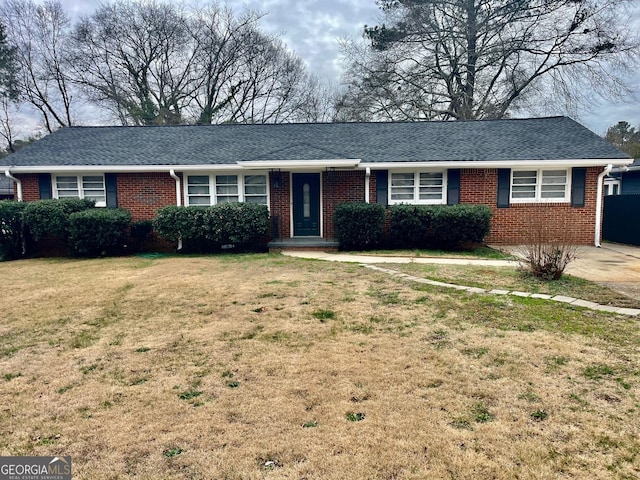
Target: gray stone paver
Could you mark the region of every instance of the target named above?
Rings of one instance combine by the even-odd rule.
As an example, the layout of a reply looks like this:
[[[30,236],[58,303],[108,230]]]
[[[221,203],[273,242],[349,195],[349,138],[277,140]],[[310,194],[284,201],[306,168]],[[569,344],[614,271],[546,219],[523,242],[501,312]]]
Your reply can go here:
[[[551,300],[564,303],[568,303],[570,304],[576,301],[578,299],[571,297],[559,295],[556,295],[551,298]]]
[[[531,294],[531,298],[542,299],[548,300],[552,298],[552,295],[535,293],[533,294]]]
[[[453,284],[417,277],[394,270],[376,265],[381,263],[386,264],[398,263],[402,264],[411,263],[431,263],[500,266],[516,266],[518,262],[497,260],[486,260],[433,258],[382,257],[362,255],[336,254],[322,252],[284,251],[282,253],[289,256],[339,262],[359,263],[363,267],[389,274],[397,278],[401,278],[415,282],[445,288],[449,288],[477,294],[483,294],[508,295],[541,299],[565,303],[584,308],[636,317],[640,317],[640,309],[617,307],[602,305],[589,301],[561,295],[551,296],[553,295],[495,289],[489,290],[475,287]]]
[[[578,299],[570,304],[582,307],[592,309],[599,305],[600,304],[598,304],[594,302],[583,300]]]

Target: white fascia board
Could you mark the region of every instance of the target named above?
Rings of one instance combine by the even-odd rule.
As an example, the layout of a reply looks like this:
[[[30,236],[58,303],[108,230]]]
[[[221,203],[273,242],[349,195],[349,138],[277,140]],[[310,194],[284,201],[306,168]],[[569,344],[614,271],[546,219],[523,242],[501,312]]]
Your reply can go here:
[[[243,168],[248,169],[254,169],[267,170],[271,169],[294,170],[305,170],[303,169],[315,170],[327,168],[349,168],[354,169],[361,165],[359,159],[331,159],[327,160],[264,160],[238,161],[237,164]]]
[[[478,169],[510,168],[514,169],[531,168],[556,167],[561,168],[599,166],[605,166],[609,164],[616,166],[630,165],[634,161],[631,159],[576,159],[574,160],[525,160],[503,161],[430,161],[422,162],[418,161],[414,162],[366,162],[360,163],[359,167],[364,168],[368,167],[373,170],[386,169],[432,169],[455,168]]]
[[[167,172],[167,174],[172,170],[177,172],[190,171],[209,171],[216,170],[227,171],[237,169],[237,164],[229,163],[231,164],[213,164],[191,165],[124,165],[120,166],[110,165],[68,165],[62,166],[58,165],[42,166],[18,166],[0,167],[3,171],[8,169],[13,173],[48,173],[53,172],[57,173],[68,172],[89,172],[112,173],[161,172]]]

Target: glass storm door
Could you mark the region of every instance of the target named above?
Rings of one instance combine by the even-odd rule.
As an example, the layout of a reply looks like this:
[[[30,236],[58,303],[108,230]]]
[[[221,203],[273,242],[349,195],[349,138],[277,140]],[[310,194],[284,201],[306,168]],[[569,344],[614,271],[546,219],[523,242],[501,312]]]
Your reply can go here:
[[[292,183],[294,236],[320,236],[320,174],[313,173],[297,174],[292,174]]]

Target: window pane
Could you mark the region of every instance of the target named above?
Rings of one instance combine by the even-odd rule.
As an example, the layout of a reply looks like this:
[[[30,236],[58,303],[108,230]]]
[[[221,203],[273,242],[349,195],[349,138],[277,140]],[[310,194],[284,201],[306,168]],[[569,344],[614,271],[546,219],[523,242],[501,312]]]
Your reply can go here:
[[[73,176],[61,176],[56,178],[56,186],[58,193],[58,198],[78,198],[81,196],[79,194],[78,181],[77,177]]]
[[[391,176],[391,199],[397,201],[405,201],[410,202],[414,200],[415,192],[414,186],[415,184],[415,174],[413,173],[393,173]]]
[[[552,171],[547,170],[542,172],[542,184],[566,184],[567,173],[566,170]]]
[[[237,175],[216,175],[216,203],[226,203],[239,201],[238,179]]]
[[[443,173],[420,173],[419,200],[438,200],[442,199],[443,191]]]
[[[567,174],[567,170],[543,170],[542,173],[541,198],[543,199],[564,198],[566,192]]]
[[[245,202],[263,204],[267,204],[267,199],[266,195],[267,191],[267,180],[265,175],[249,175],[244,177],[244,184]]]
[[[237,196],[216,196],[216,199],[217,203],[225,203],[238,202],[239,200]]]
[[[217,176],[216,177],[216,185],[236,185],[237,187],[237,176],[235,175],[219,175]]]
[[[245,197],[245,202],[248,203],[258,204],[265,205],[267,204],[267,196],[249,196]]]
[[[188,176],[188,184],[191,185],[209,185],[209,176]]]
[[[414,173],[393,173],[391,179],[391,186],[394,187],[409,186],[414,187]]]
[[[210,186],[210,177],[207,175],[199,175],[197,176],[187,176],[187,185],[188,205],[211,205]]]
[[[512,198],[516,199],[519,198],[535,198],[535,186],[512,186]]]
[[[191,195],[209,195],[209,186],[207,185],[205,186],[188,186],[188,194]]]
[[[210,197],[208,196],[191,196],[193,197],[189,197],[189,205],[210,205]]]
[[[513,171],[513,185],[524,185],[531,184],[535,185],[537,181],[537,171]]]

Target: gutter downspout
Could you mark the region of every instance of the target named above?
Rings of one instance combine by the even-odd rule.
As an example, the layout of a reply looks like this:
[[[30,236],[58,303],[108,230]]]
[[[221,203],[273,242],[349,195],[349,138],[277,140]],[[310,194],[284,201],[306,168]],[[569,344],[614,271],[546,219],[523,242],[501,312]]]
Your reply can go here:
[[[371,171],[370,167],[366,167],[365,180],[365,201],[367,204],[370,203],[370,179]]]
[[[172,178],[176,181],[176,204],[177,206],[181,206],[182,202],[181,201],[181,186],[180,179],[176,174],[174,169],[170,169],[169,173]],[[178,243],[177,250],[180,251],[183,247],[182,239],[181,237],[178,241]]]
[[[595,227],[595,234],[594,243],[595,247],[600,248],[601,246],[600,238],[601,234],[601,230],[603,198],[602,194],[603,192],[603,183],[604,177],[610,173],[613,167],[613,164],[608,164],[603,171],[598,175],[597,182],[596,216]]]
[[[22,184],[20,180],[15,177],[11,174],[9,169],[6,169],[4,173],[6,177],[14,181],[16,185],[17,189],[18,202],[22,202],[23,200]]]

